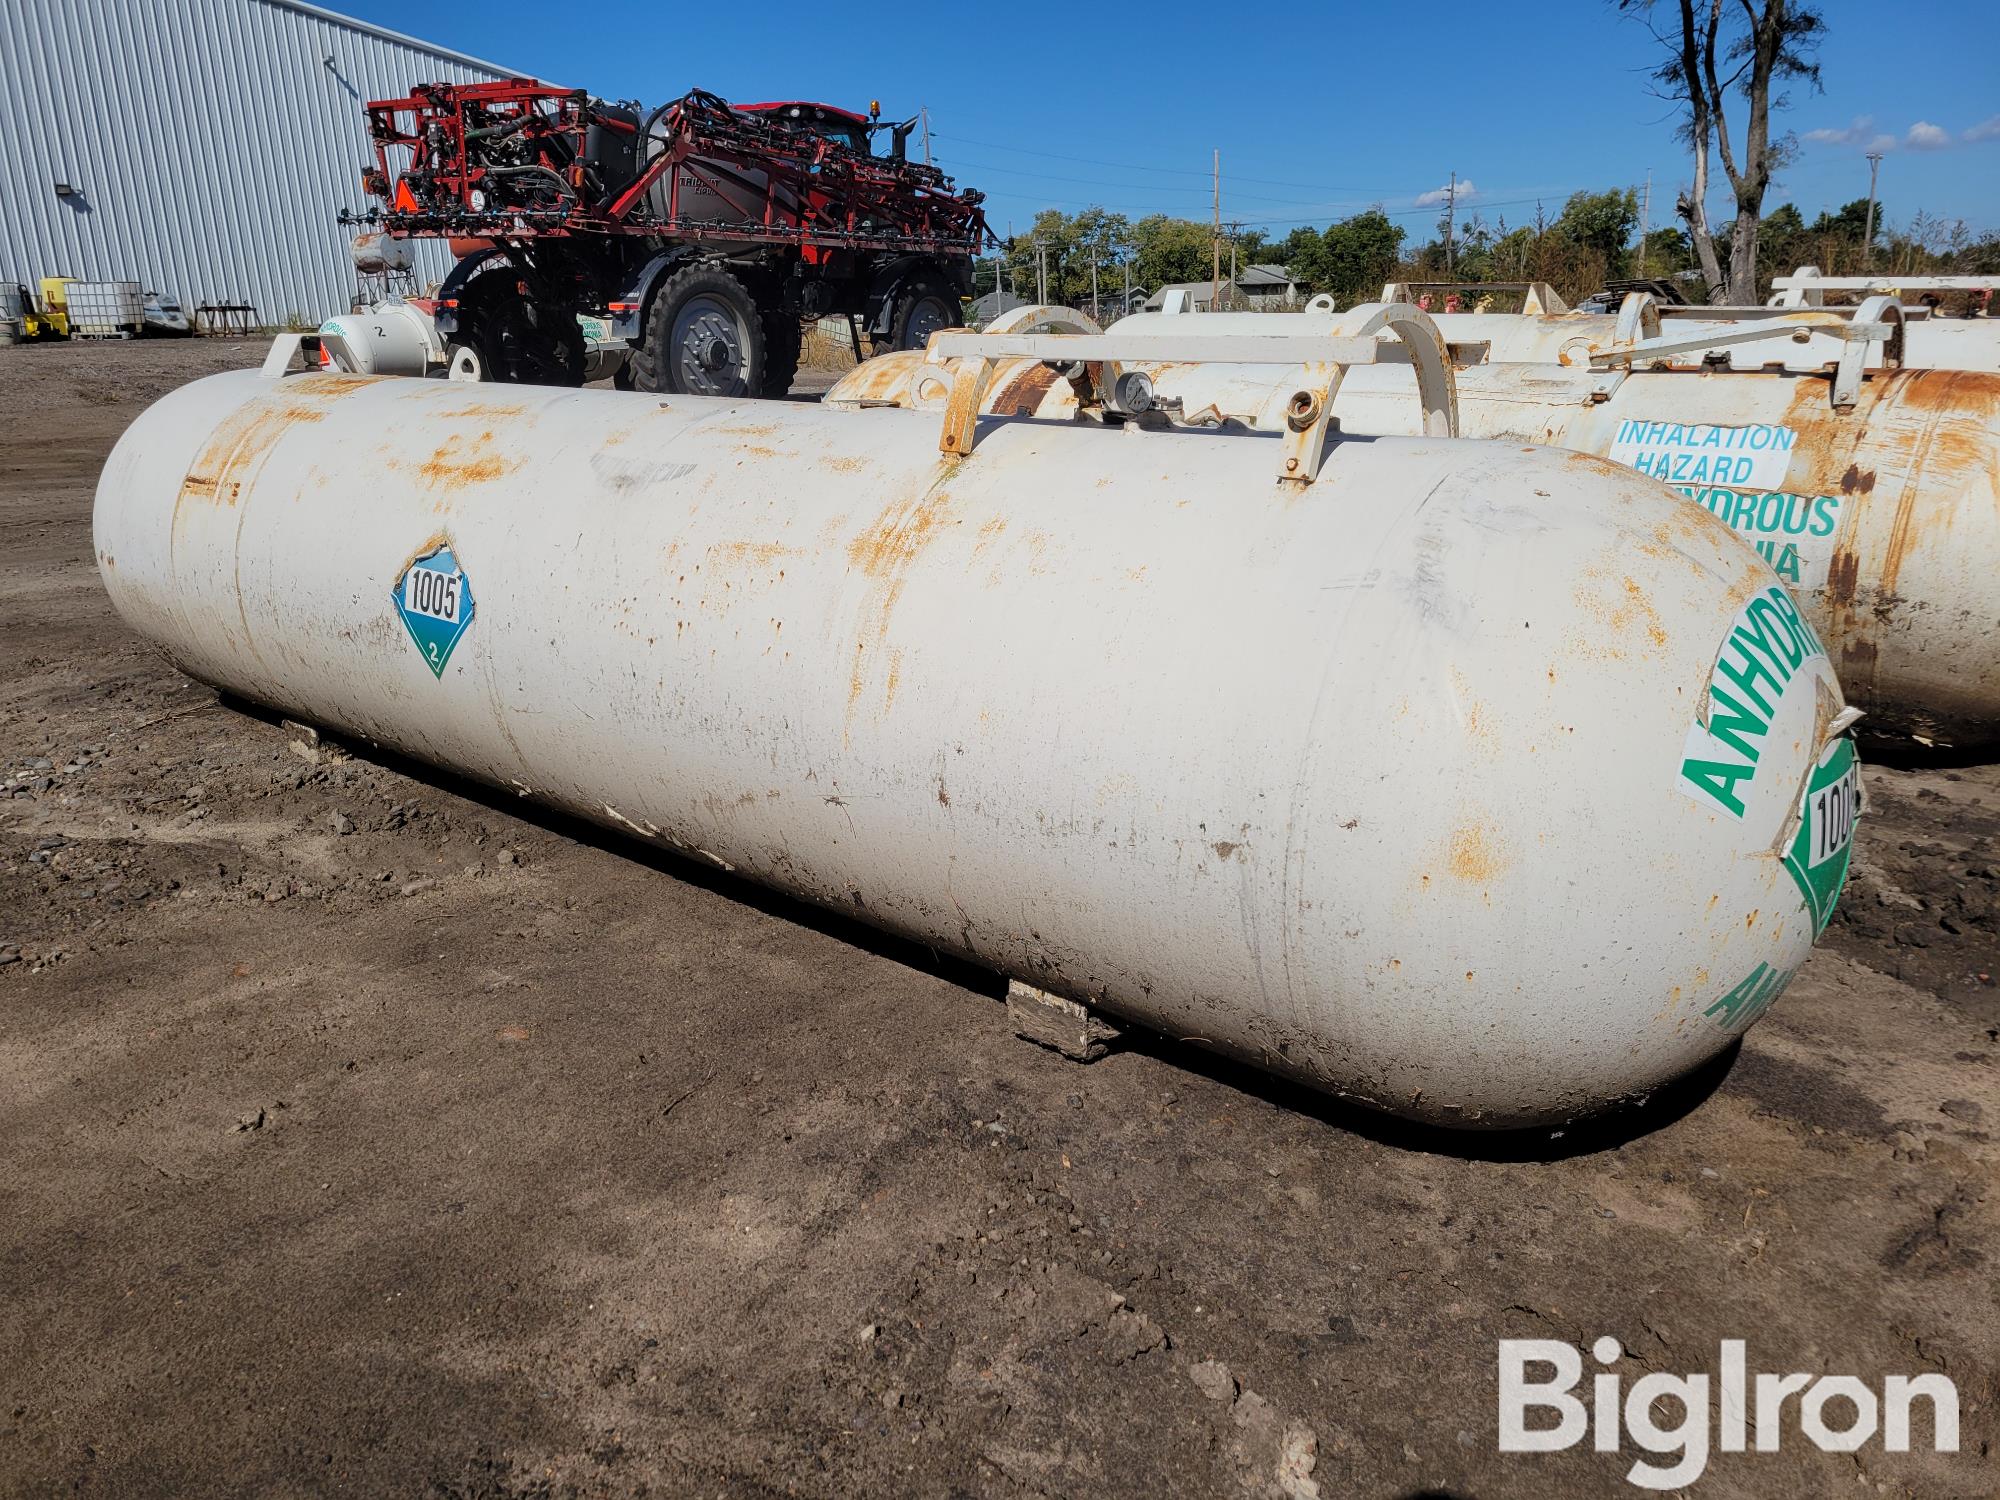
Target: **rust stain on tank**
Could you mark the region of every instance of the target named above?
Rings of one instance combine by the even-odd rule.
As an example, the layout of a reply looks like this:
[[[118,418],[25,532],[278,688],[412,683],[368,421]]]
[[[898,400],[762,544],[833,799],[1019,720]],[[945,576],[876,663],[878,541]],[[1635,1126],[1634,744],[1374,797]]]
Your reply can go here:
[[[864,361],[838,383],[838,400],[874,403],[888,402],[901,405],[908,404],[916,383],[922,373],[922,364],[891,356]]]
[[[865,574],[900,589],[903,571],[949,518],[950,494],[941,488],[931,488],[912,500],[893,503],[880,513],[873,524],[851,542],[847,551],[850,563]]]
[[[739,565],[774,566],[783,560],[804,555],[802,549],[779,543],[743,540],[713,544],[707,554],[711,565]]]
[[[1906,478],[1898,497],[1876,589],[1880,596],[1894,595],[1905,560],[1929,526],[1940,521],[1948,526],[1952,508],[1970,476],[1993,467],[1995,447],[1992,431],[2000,418],[2000,376],[1977,372],[1933,370],[1902,372],[1886,378],[1885,388],[1896,395],[1898,409],[1919,414],[1905,465]]]
[[[1826,589],[1830,603],[1838,609],[1853,605],[1857,587],[1859,564],[1857,556],[1851,551],[1843,548],[1835,551],[1830,561]]]
[[[1472,822],[1455,831],[1450,838],[1447,851],[1447,867],[1456,878],[1474,884],[1489,884],[1505,871],[1509,862],[1495,846],[1482,825]]]
[[[323,400],[342,399],[370,386],[398,378],[378,375],[364,375],[323,371],[287,376],[282,387],[288,393],[308,395]]]
[[[1843,642],[1840,648],[1840,665],[1837,674],[1843,686],[1851,692],[1859,686],[1873,687],[1879,650],[1874,643],[1865,639],[1855,639]]]
[[[1628,575],[1621,575],[1610,600],[1604,598],[1607,588],[1601,574],[1593,570],[1584,576],[1590,581],[1575,591],[1574,597],[1578,606],[1601,622],[1604,628],[1603,635],[1596,644],[1599,650],[1616,657],[1622,654],[1610,642],[1624,640],[1635,630],[1641,632],[1656,650],[1666,648],[1669,636],[1647,592],[1637,580]]]
[[[1863,471],[1857,463],[1851,463],[1841,476],[1839,482],[1839,489],[1844,494],[1867,494],[1875,488],[1876,476],[1874,469]]]
[[[928,544],[941,532],[956,522],[948,482],[959,466],[955,460],[940,460],[931,482],[914,496],[888,504],[867,528],[850,541],[847,551],[850,565],[873,582],[869,595],[859,611],[858,629],[849,681],[848,706],[850,716],[865,688],[871,652],[879,653],[885,644],[891,616],[907,582],[908,571]],[[889,689],[892,694],[897,663],[891,659]]]
[[[317,407],[281,400],[252,402],[231,413],[216,428],[184,477],[177,501],[192,499],[233,506],[281,438],[294,426],[323,422],[327,413]]]
[[[418,466],[416,471],[422,483],[435,487],[459,487],[491,482],[523,466],[524,459],[507,459],[498,453],[477,451],[492,440],[495,434],[488,429],[469,441],[462,434],[453,434],[437,447],[430,459]]]
[[[440,419],[461,419],[493,422],[526,417],[529,408],[523,404],[506,404],[497,402],[473,400],[462,406],[439,409],[431,414]]]
[[[1041,403],[1058,377],[1057,369],[1045,364],[1036,363],[1029,366],[998,393],[988,406],[991,414],[999,416],[1032,417],[1038,412]]]

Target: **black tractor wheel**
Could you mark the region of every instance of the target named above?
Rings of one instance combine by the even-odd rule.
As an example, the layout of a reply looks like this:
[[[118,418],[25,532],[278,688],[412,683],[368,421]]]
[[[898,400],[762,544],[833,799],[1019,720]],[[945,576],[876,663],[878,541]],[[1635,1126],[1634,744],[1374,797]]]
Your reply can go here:
[[[509,275],[488,273],[471,281],[461,301],[459,340],[482,355],[485,379],[496,382],[575,387],[583,384],[586,360],[586,341],[573,313],[532,300]]]
[[[898,291],[891,314],[887,339],[877,343],[877,352],[925,348],[933,332],[962,325],[959,299],[938,283],[920,275]]]
[[[633,352],[634,385],[644,391],[726,397],[751,395],[762,391],[766,365],[765,321],[745,284],[723,266],[710,263],[688,266],[668,277],[656,291],[648,316],[643,347]]]
[[[781,310],[764,314],[765,364],[759,393],[770,400],[787,398],[797,374],[802,349],[803,335],[800,319]]]

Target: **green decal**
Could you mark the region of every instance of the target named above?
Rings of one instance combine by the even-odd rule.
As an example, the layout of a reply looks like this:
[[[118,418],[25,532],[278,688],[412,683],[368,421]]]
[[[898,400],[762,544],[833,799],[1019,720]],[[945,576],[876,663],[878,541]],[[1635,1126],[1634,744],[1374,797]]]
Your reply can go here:
[[[1824,656],[1824,648],[1783,587],[1771,586],[1749,601],[1735,621],[1712,669],[1705,714],[1691,727],[1685,742],[1678,782],[1685,793],[1740,820],[1746,807],[1737,787],[1756,777],[1763,741],[1777,706],[1795,675],[1808,660]]]
[[[1797,970],[1776,970],[1761,961],[1752,972],[1704,1011],[1706,1018],[1731,1035],[1739,1034],[1767,1010],[1793,978]]]
[[[1828,747],[1807,783],[1798,831],[1783,861],[1802,894],[1815,923],[1815,934],[1825,929],[1847,878],[1854,832],[1861,806],[1859,764],[1850,741],[1843,736]]]

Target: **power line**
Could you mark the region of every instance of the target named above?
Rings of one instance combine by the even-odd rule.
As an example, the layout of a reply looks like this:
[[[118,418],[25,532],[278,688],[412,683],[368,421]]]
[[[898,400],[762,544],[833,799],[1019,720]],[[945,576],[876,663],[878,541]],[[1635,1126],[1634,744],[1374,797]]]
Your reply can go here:
[[[1356,212],[1379,209],[1388,217],[1420,217],[1435,213],[1441,205],[1435,202],[1402,209],[1381,208],[1382,198],[1355,198],[1317,202],[1243,195],[1256,203],[1272,203],[1320,209],[1319,215],[1300,217],[1267,216],[1242,219],[1243,223],[1253,225],[1291,225],[1312,223],[1325,216],[1349,216]],[[1210,197],[1209,192],[1176,184],[1160,186],[1158,195],[1138,204],[1129,200],[1063,199],[1009,189],[1011,197],[1040,201],[1048,206],[1117,209],[1130,212],[1164,212],[1168,201],[1177,195],[1193,204]],[[1051,175],[954,157],[949,164],[959,169],[954,175],[965,176],[964,169],[1020,177],[1033,181],[1146,190],[1143,184]],[[1565,198],[1576,189],[1558,189],[1512,200],[1468,199],[1465,204],[1473,211],[1529,205],[1552,198]],[[1423,195],[1390,191],[1388,199]],[[1066,160],[1089,161],[1085,158],[1061,157]],[[935,132],[936,139],[944,139],[943,132]],[[1056,153],[1030,153],[1056,157]]]
[[[1041,207],[1060,209],[1117,209],[1124,212],[1142,214],[1166,211],[1157,204],[1114,204],[1096,200],[1068,200],[1017,193],[1011,197],[1038,203]],[[1467,205],[1476,211],[1535,205],[1551,198],[1568,197],[1564,191],[1511,200],[1479,200]],[[1300,218],[1244,218],[1238,221],[1246,227],[1278,227],[1321,224],[1328,221],[1328,215]],[[1433,204],[1418,208],[1379,211],[1390,219],[1435,217],[1440,205]]]
[[[982,148],[1129,171],[1188,176],[1201,179],[1211,175],[1194,169],[1159,167],[1042,151],[1000,143],[987,142],[943,132],[934,132],[934,139],[947,140]],[[1261,178],[1245,176],[1237,180],[1265,185],[1344,193],[1393,193],[1392,189],[1354,186],[1335,188],[1323,183]]]
[[[1130,189],[1147,187],[1143,184],[1101,179],[1064,176],[976,161],[955,155],[948,160],[956,177],[967,172],[1016,176],[1038,181]],[[1337,208],[1349,206],[1366,206],[1371,200],[1303,200],[1248,194],[1242,196],[1255,202],[1307,207]],[[1191,185],[1161,185],[1157,191],[1163,194],[1187,194],[1206,198],[1207,194]],[[947,165],[947,158],[938,157],[937,165]]]

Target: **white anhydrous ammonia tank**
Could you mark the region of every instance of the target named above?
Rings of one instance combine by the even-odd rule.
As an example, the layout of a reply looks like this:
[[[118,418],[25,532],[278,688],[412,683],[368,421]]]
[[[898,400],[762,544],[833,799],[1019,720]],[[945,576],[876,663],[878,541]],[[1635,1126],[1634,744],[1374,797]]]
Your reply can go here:
[[[1479,1127],[1560,1120],[1655,1088],[1721,1050],[1770,1003],[1806,955],[1844,879],[1856,777],[1835,672],[1769,567],[1720,523],[1653,480],[1581,454],[1438,439],[1336,443],[1310,488],[1275,482],[1273,444],[1253,438],[989,422],[969,458],[941,456],[934,415],[350,377],[235,373],[188,384],[142,414],[111,454],[98,489],[94,544],[119,614],[194,676],[248,699],[477,777],[1150,1027],[1407,1116]]]
[[[1557,314],[1489,313],[1430,313],[1431,319],[1446,342],[1461,346],[1485,345],[1485,359],[1492,362],[1545,362],[1587,366],[1589,353],[1613,348],[1617,340],[1617,315],[1566,312]],[[1813,371],[1839,360],[1843,344],[1829,328],[1845,318],[1840,310],[1661,307],[1662,333],[1675,338],[1712,332],[1716,335],[1784,323],[1800,335],[1720,347],[1714,353],[1734,370],[1760,370],[1773,363],[1797,371]],[[1292,313],[1136,313],[1112,325],[1118,334],[1170,338],[1183,348],[1195,337],[1238,333],[1345,334],[1358,324],[1352,312],[1303,311]],[[2000,372],[2000,319],[1911,317],[1904,325],[1904,368]],[[1689,364],[1700,364],[1703,355],[1698,351],[1679,357]],[[1869,364],[1882,364],[1879,349],[1870,352]]]
[[[1870,726],[1962,746],[2000,741],[2000,375],[1940,370],[1870,371],[1851,410],[1834,409],[1825,377],[1771,372],[1641,371],[1619,378],[1549,364],[1461,366],[1456,373],[1461,433],[1472,438],[1553,444],[1625,462],[1678,488],[1731,525],[1774,566],[1830,649],[1849,699],[1868,713]],[[1152,376],[1158,397],[1179,400],[1182,421],[1240,423],[1269,433],[1284,429],[1286,401],[1308,378],[1296,367],[1163,361],[1135,365]],[[1339,386],[1334,411],[1350,433],[1413,433],[1421,429],[1408,366],[1353,366]],[[873,402],[940,407],[945,376],[913,350],[871,360],[843,378],[826,397],[836,408]],[[984,406],[990,411],[1063,420],[1077,413],[1071,386],[1035,360],[1000,360]]]
[[[402,301],[385,301],[365,310],[327,319],[318,331],[344,339],[357,370],[365,375],[424,376],[432,366],[443,362],[444,350],[430,315]]]

